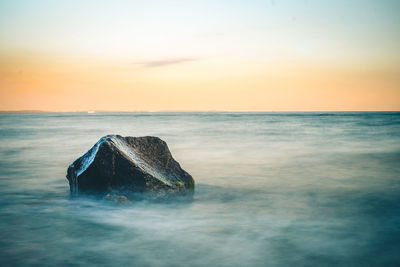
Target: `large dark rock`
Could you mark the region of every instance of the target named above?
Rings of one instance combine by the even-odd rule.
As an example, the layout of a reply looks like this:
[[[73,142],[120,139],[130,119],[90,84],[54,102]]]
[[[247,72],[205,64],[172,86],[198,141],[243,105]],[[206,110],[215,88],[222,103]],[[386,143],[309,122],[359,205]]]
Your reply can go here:
[[[67,173],[67,178],[69,182],[72,195],[85,194],[99,194],[103,196],[121,196],[126,197],[130,200],[142,198],[150,198],[155,199],[167,197],[174,195],[191,195],[194,190],[194,180],[188,173],[181,168],[178,162],[174,160],[165,142],[157,137],[145,136],[147,137],[124,137],[117,135],[108,135],[103,137],[85,154],[73,162],[69,167]]]

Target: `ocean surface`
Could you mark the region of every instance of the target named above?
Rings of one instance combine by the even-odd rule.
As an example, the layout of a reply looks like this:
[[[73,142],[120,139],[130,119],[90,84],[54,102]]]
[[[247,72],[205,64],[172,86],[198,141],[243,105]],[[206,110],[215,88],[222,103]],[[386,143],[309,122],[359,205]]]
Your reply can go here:
[[[340,112],[336,113],[68,113],[0,114],[0,266],[267,266],[400,266],[400,112]],[[194,177],[196,184],[194,200],[189,202],[154,203],[142,201],[129,206],[119,206],[86,198],[71,199],[66,176],[67,166],[88,150],[103,136],[108,134],[119,134],[125,136],[158,136],[167,142],[174,158]]]

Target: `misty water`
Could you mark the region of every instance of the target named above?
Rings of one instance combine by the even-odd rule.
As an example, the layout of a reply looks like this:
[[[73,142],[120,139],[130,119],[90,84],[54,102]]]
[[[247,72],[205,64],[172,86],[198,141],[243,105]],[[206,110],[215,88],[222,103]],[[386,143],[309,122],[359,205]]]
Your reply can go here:
[[[126,266],[291,266],[394,266],[400,263],[400,113],[381,112],[377,113],[93,113],[0,114],[0,266],[50,266],[73,265]],[[68,182],[65,176],[68,165],[88,150],[103,136],[109,134],[119,134],[125,136],[157,136],[166,141],[175,159],[194,177],[196,184],[193,202],[182,201],[165,203],[137,202],[130,206],[116,205],[88,198],[70,199]]]

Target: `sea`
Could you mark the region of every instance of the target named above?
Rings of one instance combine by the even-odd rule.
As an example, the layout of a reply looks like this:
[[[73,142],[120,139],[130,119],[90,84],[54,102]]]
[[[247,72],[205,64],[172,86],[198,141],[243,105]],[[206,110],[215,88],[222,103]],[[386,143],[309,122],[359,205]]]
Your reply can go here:
[[[400,112],[305,112],[233,113],[215,112],[153,113],[0,113],[0,266],[268,266],[400,266]],[[89,150],[101,137],[109,134],[118,134],[124,136],[157,136],[166,141],[173,156],[196,181],[194,200],[179,200],[166,202],[138,201],[128,205],[119,205],[87,197],[74,198],[70,196],[69,184],[65,176],[69,164]]]

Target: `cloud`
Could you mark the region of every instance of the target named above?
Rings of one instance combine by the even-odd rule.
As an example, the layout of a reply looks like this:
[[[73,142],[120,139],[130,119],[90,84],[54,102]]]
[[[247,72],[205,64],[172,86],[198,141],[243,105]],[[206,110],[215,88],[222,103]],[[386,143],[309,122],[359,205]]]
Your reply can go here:
[[[180,64],[190,62],[199,60],[196,58],[172,58],[174,59],[159,60],[143,62],[142,65],[142,66],[147,68],[162,67],[172,65]]]

